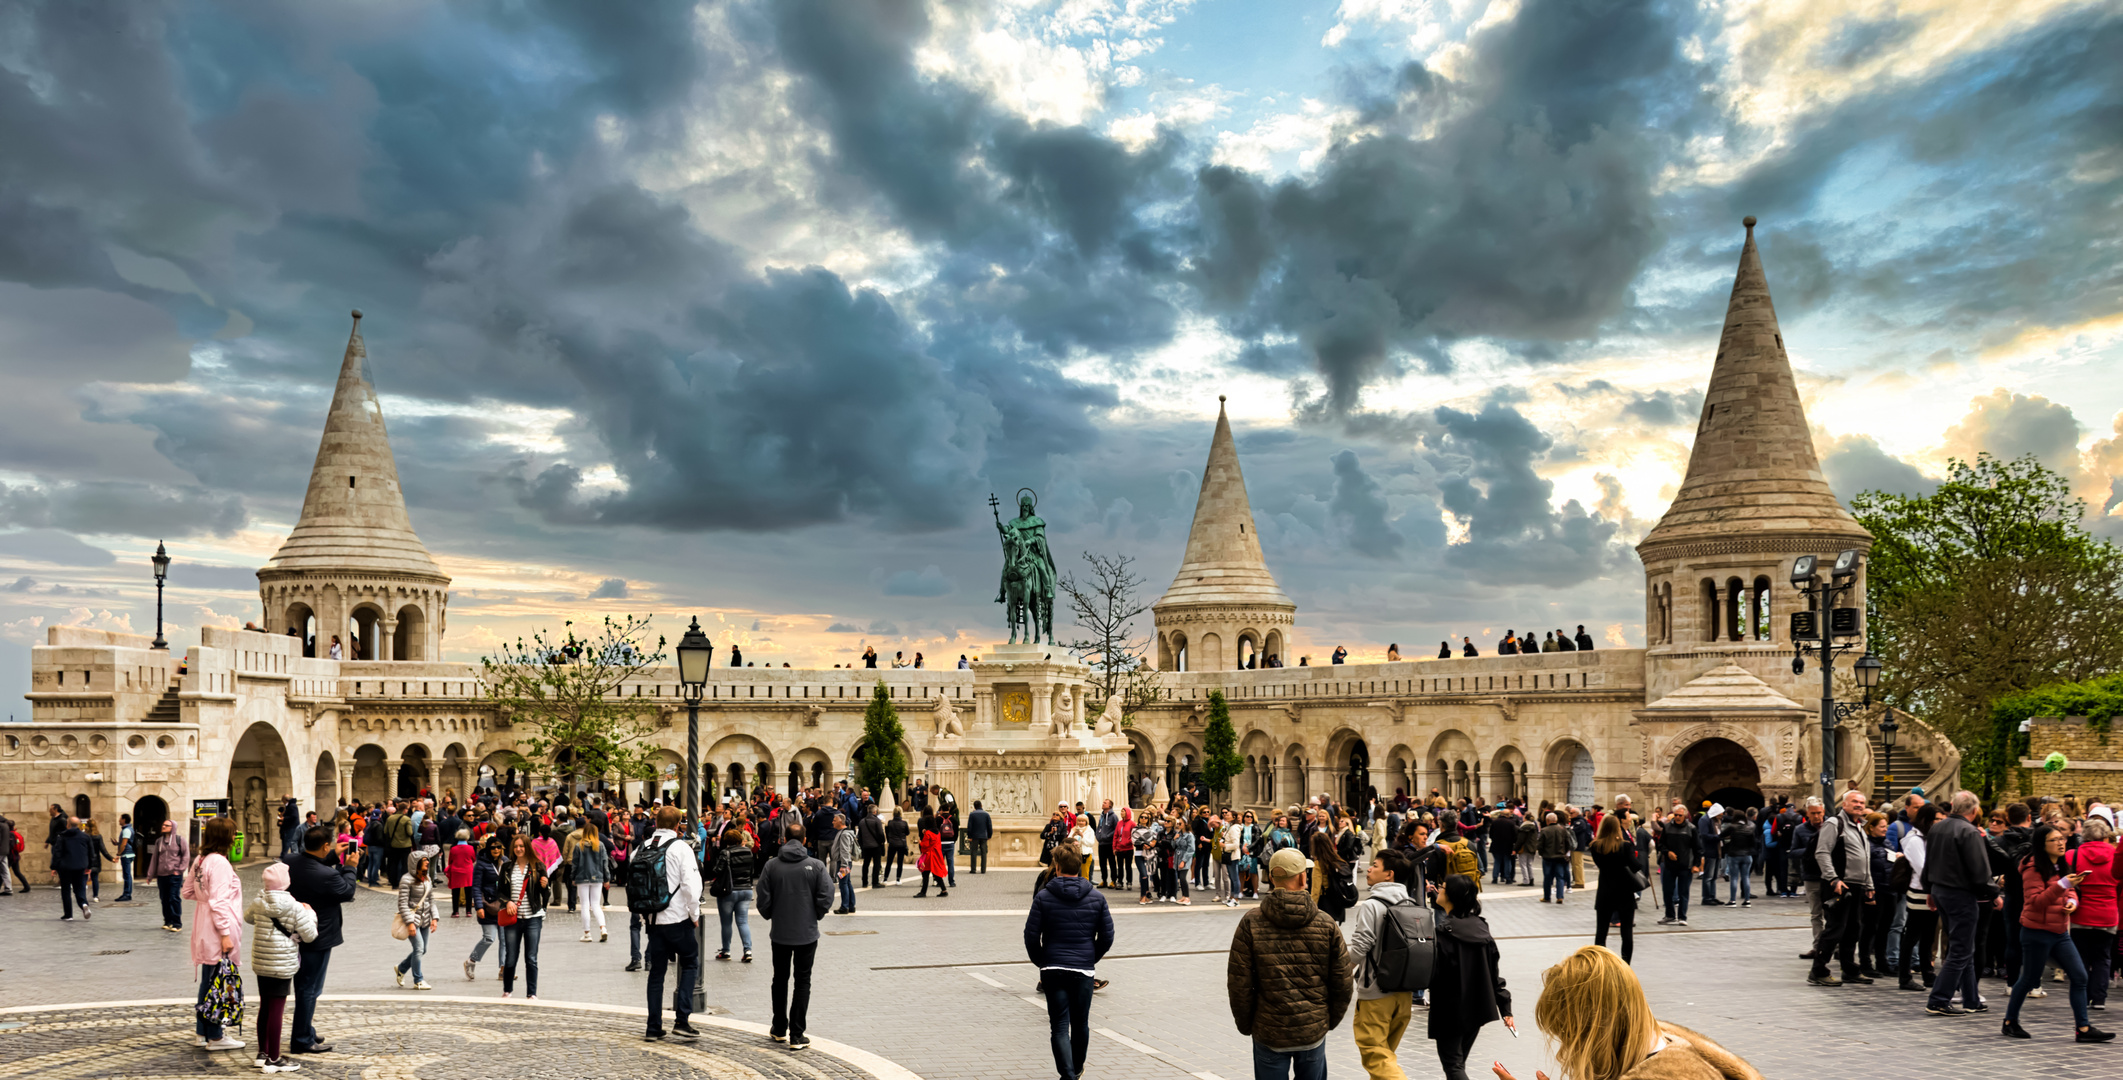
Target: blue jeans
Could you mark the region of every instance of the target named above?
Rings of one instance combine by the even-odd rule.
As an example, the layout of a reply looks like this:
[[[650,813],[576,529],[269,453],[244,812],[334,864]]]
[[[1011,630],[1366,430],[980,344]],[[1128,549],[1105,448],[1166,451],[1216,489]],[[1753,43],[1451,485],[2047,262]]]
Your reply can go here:
[[[732,936],[733,918],[745,952],[752,952],[753,944],[749,926],[749,910],[754,898],[754,889],[732,890],[729,895],[716,898],[721,930],[721,953],[728,954]]]
[[[327,950],[305,951],[300,952],[300,965],[292,984],[295,998],[295,1009],[289,1033],[289,1047],[296,1052],[306,1052],[321,1041],[313,1023],[315,1010],[326,976],[331,951]]]
[[[1741,899],[1752,901],[1751,883],[1753,856],[1749,855],[1725,857],[1725,872],[1728,879],[1728,903]]]
[[[132,857],[128,856],[119,860],[121,865],[123,886],[118,902],[126,902],[133,900],[134,880],[134,862]]]
[[[195,1011],[195,1034],[209,1041],[215,1041],[224,1038],[224,1030],[221,1025],[211,1023]],[[198,998],[198,1003],[204,1003],[215,972],[219,965],[200,965],[201,977]]]
[[[1478,859],[1480,875],[1486,876],[1489,871],[1489,854],[1486,844],[1475,843],[1470,845],[1474,850]]]
[[[941,850],[946,869],[946,877],[950,886],[956,886],[955,873],[955,855],[956,841],[941,842]],[[848,906],[851,910],[854,906],[851,899]]]
[[[1040,981],[1044,989],[1050,1025],[1051,1045],[1059,1077],[1063,1080],[1073,1080],[1083,1072],[1088,1055],[1090,1010],[1093,994],[1092,977],[1078,972],[1057,969],[1041,971]]]
[[[841,900],[841,909],[850,912],[854,911],[856,907],[855,889],[853,878],[844,873],[837,878],[838,889]]]
[[[538,976],[538,950],[545,918],[541,916],[532,918],[519,918],[516,923],[501,928],[502,958],[502,980],[504,993],[513,992],[516,968],[520,959],[524,968],[525,994],[530,997],[536,997]]]
[[[1693,870],[1686,866],[1670,865],[1661,869],[1665,893],[1664,900],[1666,918],[1681,920],[1686,919]]]
[[[1492,883],[1501,883],[1508,884],[1513,883],[1516,860],[1514,856],[1500,852],[1494,852],[1491,862],[1492,870]]]
[[[1555,900],[1560,903],[1567,894],[1571,880],[1569,861],[1567,857],[1543,857],[1543,900],[1549,899],[1552,887]]]
[[[498,939],[498,926],[490,922],[480,922],[480,927],[482,935],[480,941],[476,943],[467,960],[475,964],[481,960]]]
[[[1291,1080],[1294,1072],[1294,1080],[1326,1080],[1327,1066],[1324,1042],[1310,1049],[1286,1052],[1273,1050],[1254,1039],[1252,1044],[1255,1080]]]
[[[1977,973],[1974,962],[1974,950],[1980,907],[1974,894],[1964,889],[1936,885],[1930,894],[1943,923],[1946,945],[1944,956],[1939,965],[1928,1005],[1934,1007],[1946,1005],[1956,993],[1963,994],[1964,1003],[1979,1002]]]
[[[414,925],[406,941],[411,948],[407,957],[394,968],[399,974],[411,973],[417,983],[425,981],[422,966],[422,958],[427,950],[431,928]]]
[[[181,884],[182,880],[181,875],[162,875],[155,878],[162,911],[163,925],[182,928]]]
[[[2013,985],[2005,1018],[2006,1023],[2017,1022],[2023,999],[2040,983],[2046,960],[2054,961],[2070,980],[2070,999],[2077,1028],[2089,1027],[2088,1010],[2089,997],[2087,972],[2078,950],[2068,934],[2040,930],[2022,925],[2020,929],[2021,961],[2019,975]]]

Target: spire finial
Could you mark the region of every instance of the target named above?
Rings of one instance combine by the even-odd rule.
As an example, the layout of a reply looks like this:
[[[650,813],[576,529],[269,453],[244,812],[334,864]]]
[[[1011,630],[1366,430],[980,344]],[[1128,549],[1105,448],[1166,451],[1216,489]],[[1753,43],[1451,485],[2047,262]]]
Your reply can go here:
[[[358,309],[353,309],[351,313],[352,318],[357,322],[363,318],[363,313]]]
[[[1225,395],[1219,394],[1219,400],[1220,404],[1225,402],[1227,399]]]
[[[1756,217],[1752,215],[1748,215],[1743,218],[1743,226],[1751,232],[1757,223]]]

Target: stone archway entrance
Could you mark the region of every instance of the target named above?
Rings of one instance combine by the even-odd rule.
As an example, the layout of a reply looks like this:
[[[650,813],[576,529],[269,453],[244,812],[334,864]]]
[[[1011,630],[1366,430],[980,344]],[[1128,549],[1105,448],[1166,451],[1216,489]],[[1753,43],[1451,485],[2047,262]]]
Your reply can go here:
[[[133,808],[136,836],[147,838],[141,846],[143,851],[152,846],[154,840],[160,833],[163,822],[169,820],[169,808],[165,800],[158,796],[146,795],[135,800]],[[136,858],[136,873],[147,874],[147,862]]]
[[[1342,797],[1342,805],[1353,814],[1360,814],[1368,804],[1370,785],[1369,769],[1370,763],[1368,748],[1361,739],[1352,741],[1347,750]]]
[[[258,722],[251,725],[237,742],[231,761],[227,792],[233,817],[245,837],[246,856],[266,856],[279,845],[270,841],[277,837],[277,806],[291,795],[300,795],[294,791],[288,750],[279,732],[269,724]]]
[[[1762,807],[1766,803],[1761,791],[1761,774],[1755,756],[1739,743],[1726,738],[1707,738],[1689,747],[1674,760],[1672,788],[1692,811],[1699,810],[1705,800],[1721,803],[1730,808]]]

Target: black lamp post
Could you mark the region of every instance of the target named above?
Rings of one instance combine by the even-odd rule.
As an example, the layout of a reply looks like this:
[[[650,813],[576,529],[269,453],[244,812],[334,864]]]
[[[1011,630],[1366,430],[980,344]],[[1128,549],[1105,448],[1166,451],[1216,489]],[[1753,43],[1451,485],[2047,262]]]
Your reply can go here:
[[[1893,710],[1889,708],[1879,727],[1883,749],[1882,771],[1886,796],[1890,799],[1894,798],[1892,757],[1898,736],[1898,725]],[[1853,666],[1857,680],[1864,693],[1865,700],[1869,703],[1870,693],[1876,685],[1883,666],[1876,656],[1868,650]]]
[[[157,550],[151,558],[157,591],[157,633],[151,645],[153,649],[167,651],[167,644],[163,631],[163,591],[171,560],[163,544],[159,540]]]
[[[1862,703],[1842,703],[1834,700],[1832,673],[1835,654],[1858,647],[1852,643],[1836,644],[1836,639],[1853,639],[1859,636],[1860,611],[1855,607],[1835,607],[1835,600],[1854,589],[1861,558],[1857,549],[1841,551],[1828,569],[1828,580],[1822,582],[1818,557],[1811,555],[1798,556],[1789,575],[1793,586],[1809,598],[1809,609],[1791,614],[1791,637],[1799,655],[1792,660],[1794,674],[1804,673],[1804,655],[1809,646],[1819,649],[1823,682],[1820,710],[1822,746],[1822,770],[1820,778],[1823,804],[1832,808],[1838,803],[1834,785],[1836,761],[1835,731],[1840,719],[1870,707],[1870,695],[1883,665],[1869,651],[1853,666],[1864,694]]]
[[[685,808],[688,819],[686,836],[692,847],[702,843],[701,789],[698,738],[698,708],[703,698],[712,658],[712,644],[702,631],[696,616],[676,647],[680,678],[689,712],[687,770],[685,778]],[[693,988],[693,1013],[706,1011],[704,968],[706,937],[705,912],[695,919],[696,947],[696,976]]]

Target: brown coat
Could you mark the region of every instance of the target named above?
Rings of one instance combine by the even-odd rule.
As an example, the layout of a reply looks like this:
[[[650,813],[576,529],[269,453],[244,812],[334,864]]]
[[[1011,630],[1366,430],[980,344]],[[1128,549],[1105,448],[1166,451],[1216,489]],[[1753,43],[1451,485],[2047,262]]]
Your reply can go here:
[[[1763,1080],[1762,1075],[1741,1059],[1707,1037],[1677,1025],[1661,1022],[1660,1028],[1674,1043],[1623,1074],[1622,1080]]]
[[[1342,1021],[1355,990],[1341,929],[1301,891],[1273,889],[1258,907],[1246,913],[1235,931],[1227,962],[1227,991],[1238,1031],[1271,1048],[1305,1047],[1317,1042]]]

